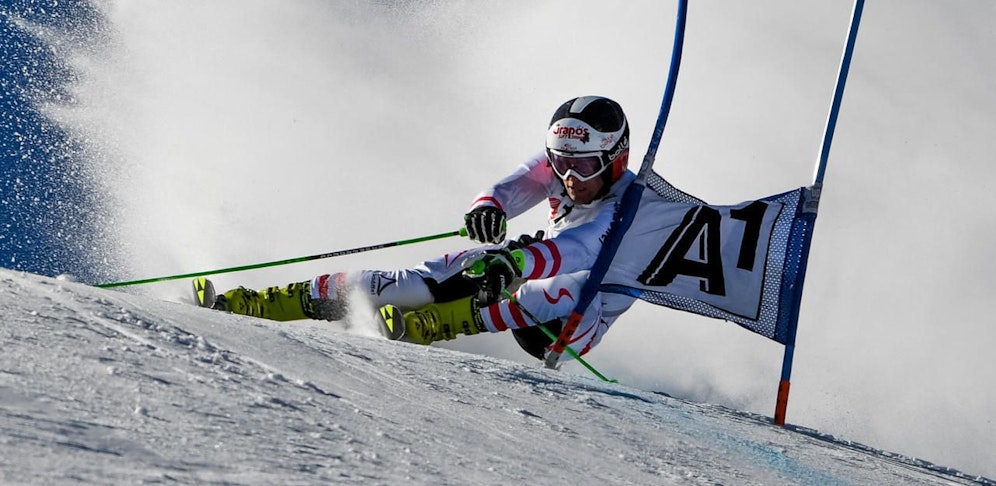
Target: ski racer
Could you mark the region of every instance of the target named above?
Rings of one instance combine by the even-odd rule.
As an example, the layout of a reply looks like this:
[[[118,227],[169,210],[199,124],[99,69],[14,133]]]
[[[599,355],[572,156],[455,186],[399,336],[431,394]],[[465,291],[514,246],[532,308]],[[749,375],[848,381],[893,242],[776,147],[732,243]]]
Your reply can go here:
[[[629,125],[621,107],[615,101],[599,96],[582,96],[563,103],[555,112],[547,129],[545,150],[476,197],[464,217],[467,236],[486,245],[427,261],[410,268],[390,271],[366,270],[319,275],[308,281],[257,291],[240,287],[218,295],[213,307],[235,313],[279,320],[313,319],[340,320],[346,316],[350,292],[364,294],[385,319],[404,324],[404,341],[422,344],[485,332],[512,331],[521,347],[540,360],[552,341],[534,326],[543,324],[554,334],[559,333],[564,319],[573,311],[578,295],[599,252],[623,192],[636,176],[627,168],[629,152]],[[593,299],[569,345],[580,355],[594,348],[613,322],[635,301],[631,296],[601,293]],[[506,221],[545,201],[549,204],[549,220],[546,232],[506,241]]]

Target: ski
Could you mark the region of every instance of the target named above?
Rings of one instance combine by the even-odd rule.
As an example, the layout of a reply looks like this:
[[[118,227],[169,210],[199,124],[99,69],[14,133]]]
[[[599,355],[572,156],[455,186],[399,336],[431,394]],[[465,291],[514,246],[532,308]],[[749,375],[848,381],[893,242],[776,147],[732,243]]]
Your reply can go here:
[[[388,340],[401,340],[405,334],[405,323],[401,309],[393,305],[385,305],[379,309],[380,322],[381,331]]]
[[[193,295],[195,304],[201,307],[212,308],[216,298],[216,293],[212,282],[206,278],[202,277],[198,277],[193,280]]]

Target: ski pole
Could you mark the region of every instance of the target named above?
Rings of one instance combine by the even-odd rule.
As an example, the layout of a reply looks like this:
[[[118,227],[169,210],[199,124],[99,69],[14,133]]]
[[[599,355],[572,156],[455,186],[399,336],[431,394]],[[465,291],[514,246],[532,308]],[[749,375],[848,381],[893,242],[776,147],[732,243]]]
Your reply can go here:
[[[535,318],[531,313],[515,300],[509,292],[505,289],[504,293],[506,298],[512,301],[522,312],[526,316],[535,323],[540,330],[552,341],[557,341],[557,336],[555,335]],[[607,378],[584,360],[569,346],[564,349],[571,357],[581,364],[593,374],[600,379],[606,382],[613,383],[618,383],[618,380]]]
[[[573,349],[568,346],[564,349],[571,357],[582,365],[597,377],[603,381],[610,383],[618,383],[618,380],[608,378],[603,375],[578,355]],[[556,341],[557,336],[555,335],[543,325],[538,325],[539,329],[552,341]]]
[[[275,261],[190,273],[128,281],[98,284],[94,287],[107,288],[120,287],[211,275],[263,268],[341,256],[406,245],[456,236],[467,236],[467,229],[461,228],[460,230],[421,237],[343,250],[308,256]]]

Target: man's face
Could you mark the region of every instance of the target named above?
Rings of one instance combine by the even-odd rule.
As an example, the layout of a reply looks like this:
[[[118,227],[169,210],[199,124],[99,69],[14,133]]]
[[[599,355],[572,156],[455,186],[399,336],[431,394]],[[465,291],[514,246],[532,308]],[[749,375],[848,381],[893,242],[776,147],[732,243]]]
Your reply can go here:
[[[604,185],[603,177],[595,177],[587,181],[583,182],[570,174],[564,182],[568,197],[576,204],[588,204],[595,200],[597,196],[601,191]]]

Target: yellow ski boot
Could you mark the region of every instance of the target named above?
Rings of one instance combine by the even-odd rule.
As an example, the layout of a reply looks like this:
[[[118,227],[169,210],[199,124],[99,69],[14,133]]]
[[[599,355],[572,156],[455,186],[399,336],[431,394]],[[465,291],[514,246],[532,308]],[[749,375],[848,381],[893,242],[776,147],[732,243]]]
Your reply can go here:
[[[221,295],[217,296],[213,308],[237,314],[264,318],[279,321],[287,321],[314,318],[315,311],[310,294],[310,281],[293,283],[285,287],[271,287],[261,291],[257,291],[243,287],[230,290]]]
[[[405,329],[404,340],[413,343],[427,345],[435,341],[455,339],[459,334],[470,335],[476,334],[487,330],[479,314],[479,307],[474,295],[450,302],[430,304],[416,310],[404,313],[403,317]]]

